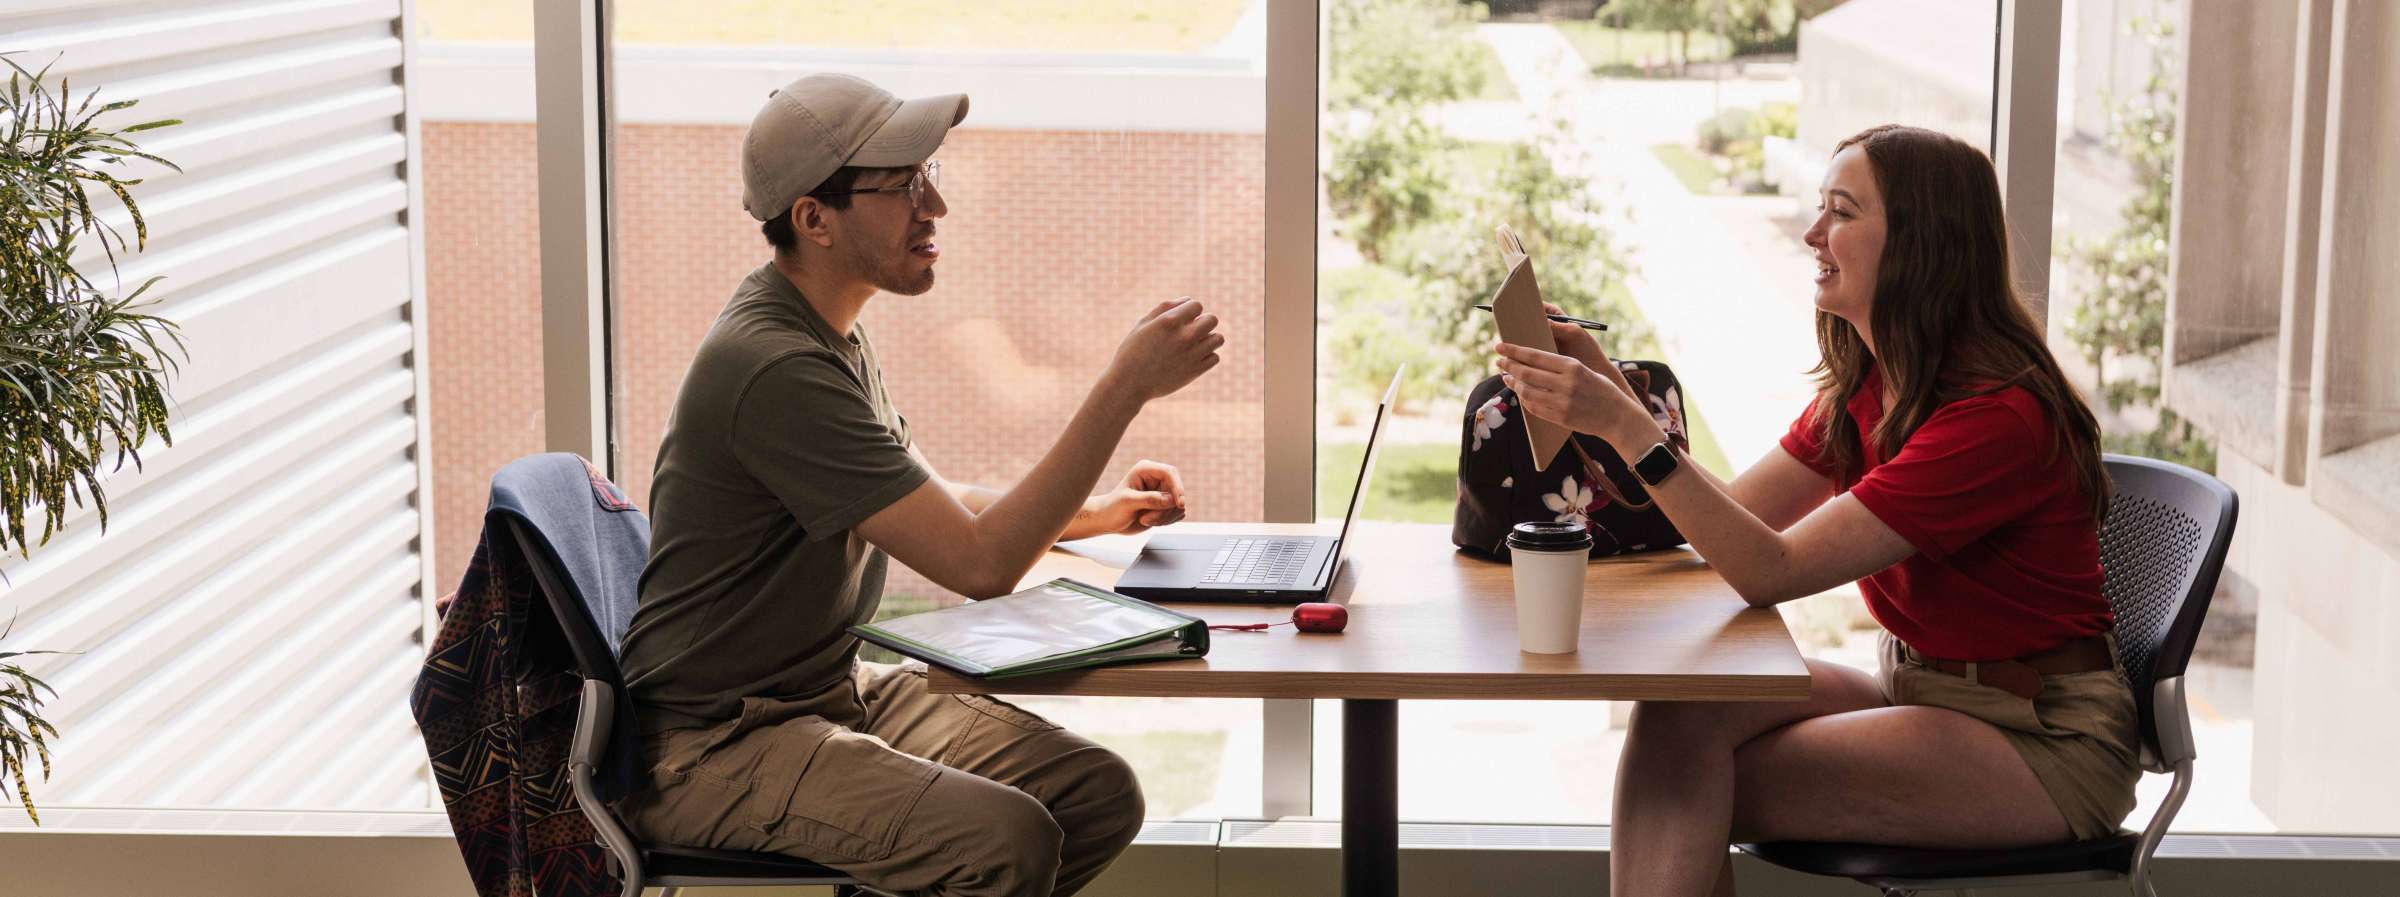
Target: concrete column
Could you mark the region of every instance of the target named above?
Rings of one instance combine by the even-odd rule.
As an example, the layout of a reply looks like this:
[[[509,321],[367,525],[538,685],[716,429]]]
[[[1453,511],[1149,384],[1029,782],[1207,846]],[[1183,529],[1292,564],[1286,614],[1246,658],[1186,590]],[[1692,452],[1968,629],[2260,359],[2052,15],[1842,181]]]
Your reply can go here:
[[[2195,0],[2178,39],[2184,77],[2177,108],[2180,128],[2175,169],[2165,356],[2170,382],[2174,366],[2204,358],[2276,332],[2283,276],[2281,215],[2288,180],[2297,18],[2291,5],[2230,0]]]
[[[2235,454],[2272,470],[2279,441],[2275,402],[2277,337],[2282,316],[2298,15],[2295,6],[2223,0],[2196,0],[2176,38],[2181,66],[2168,256],[2168,291],[2161,377],[2166,404],[2209,431],[2221,454]]]
[[[2325,112],[2334,0],[2302,0],[2297,5],[2290,139],[2291,161],[2286,195],[2273,424],[2275,443],[2270,469],[2285,483],[2296,486],[2304,483],[2308,460],[2310,390],[2316,361],[2315,318],[2326,118]]]
[[[2316,304],[2316,431],[2312,434],[2313,454],[2321,458],[2357,448],[2400,433],[2400,250],[2400,110],[2400,58],[2389,50],[2400,43],[2400,9],[2389,3],[2337,0],[2330,40],[2329,81]]]

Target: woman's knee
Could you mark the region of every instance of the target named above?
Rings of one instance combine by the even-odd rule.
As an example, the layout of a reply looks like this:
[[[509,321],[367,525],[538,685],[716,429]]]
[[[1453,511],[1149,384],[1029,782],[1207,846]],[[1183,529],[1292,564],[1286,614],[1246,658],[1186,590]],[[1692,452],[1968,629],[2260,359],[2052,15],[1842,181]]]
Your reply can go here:
[[[1731,817],[1731,840],[1737,843],[1805,838],[1809,834],[1791,827],[1791,815],[1796,811],[1806,816],[1820,819],[1834,809],[1824,805],[1824,795],[1811,789],[1816,783],[1795,780],[1796,770],[1776,757],[1778,739],[1771,734],[1745,743],[1734,751],[1733,799]]]
[[[1627,737],[1629,743],[1678,748],[1697,747],[1721,741],[1732,741],[1732,721],[1729,716],[1735,705],[1716,703],[1661,701],[1644,701],[1636,704],[1628,720]]]
[[[1636,704],[1632,726],[1646,726],[1660,733],[1704,734],[1717,733],[1740,741],[1803,719],[1886,705],[1874,678],[1860,670],[1823,661],[1806,660],[1810,679],[1808,695],[1801,701],[1714,702],[1643,701]]]

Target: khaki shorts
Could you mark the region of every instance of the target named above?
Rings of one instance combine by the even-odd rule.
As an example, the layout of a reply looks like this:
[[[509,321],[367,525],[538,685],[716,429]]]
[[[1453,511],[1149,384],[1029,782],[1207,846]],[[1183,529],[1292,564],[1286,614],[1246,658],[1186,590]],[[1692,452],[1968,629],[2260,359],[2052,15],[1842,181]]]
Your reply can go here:
[[[1893,704],[1943,707],[1975,717],[2001,729],[2050,796],[2078,841],[2112,835],[2134,806],[2139,769],[2138,710],[2122,669],[2044,676],[2041,694],[2029,700],[1998,688],[1926,667],[1919,655],[1886,632],[1881,638],[1877,681],[1885,699]]]

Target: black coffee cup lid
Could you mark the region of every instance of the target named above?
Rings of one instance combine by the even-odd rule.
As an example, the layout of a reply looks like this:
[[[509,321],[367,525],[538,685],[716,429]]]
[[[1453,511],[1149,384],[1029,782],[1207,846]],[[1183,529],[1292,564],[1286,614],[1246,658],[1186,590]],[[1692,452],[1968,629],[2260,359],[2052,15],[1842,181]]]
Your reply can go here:
[[[1578,522],[1530,522],[1515,524],[1507,540],[1510,547],[1532,550],[1559,550],[1587,548],[1594,543],[1585,526]]]

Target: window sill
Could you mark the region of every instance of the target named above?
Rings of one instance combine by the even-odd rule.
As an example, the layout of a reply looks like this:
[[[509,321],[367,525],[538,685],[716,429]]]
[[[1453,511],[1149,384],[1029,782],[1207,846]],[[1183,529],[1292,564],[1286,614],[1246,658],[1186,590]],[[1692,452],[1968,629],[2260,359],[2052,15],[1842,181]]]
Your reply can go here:
[[[2229,450],[2266,469],[2277,470],[2275,424],[2277,339],[2270,335],[2191,362],[2173,366],[2167,381],[2163,404],[2207,431],[2217,442],[2220,450]]]
[[[258,894],[340,893],[348,897],[448,897],[473,890],[448,833],[376,838],[272,834],[30,832],[0,829],[0,858],[41,854],[43,862],[12,865],[9,893],[118,894],[174,893],[188,897],[251,897]],[[1088,892],[1096,897],[1137,894],[1153,897],[1198,897],[1258,893],[1326,895],[1337,893],[1341,863],[1338,821],[1296,818],[1280,820],[1150,821],[1137,841]],[[2400,840],[2381,837],[2174,833],[2156,853],[2160,890],[2192,897],[2222,897],[2296,890],[2312,893],[2385,893],[2400,871]],[[1400,825],[1401,862],[1412,891],[1423,893],[1565,893],[1584,890],[1606,875],[1610,831],[1602,825],[1444,824],[1411,822]],[[1805,876],[1737,855],[1734,861],[1748,889],[1764,893],[1833,892],[1840,880]],[[114,809],[120,813],[208,813],[247,817],[244,826],[273,822],[257,811]],[[348,813],[304,811],[317,822]]]
[[[2357,532],[2363,538],[2400,556],[2400,435],[2393,435],[2318,459],[2310,473],[2310,496],[2319,507]]]

